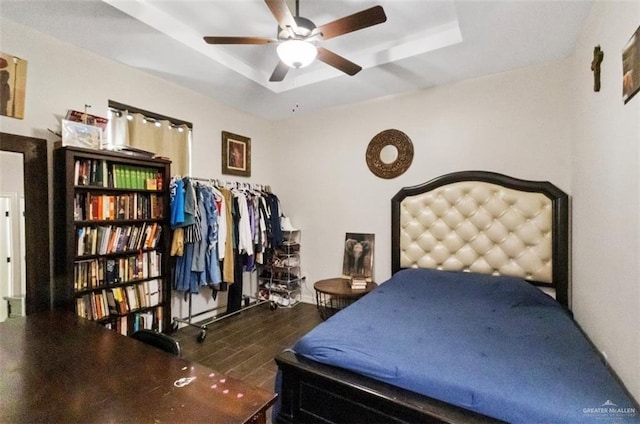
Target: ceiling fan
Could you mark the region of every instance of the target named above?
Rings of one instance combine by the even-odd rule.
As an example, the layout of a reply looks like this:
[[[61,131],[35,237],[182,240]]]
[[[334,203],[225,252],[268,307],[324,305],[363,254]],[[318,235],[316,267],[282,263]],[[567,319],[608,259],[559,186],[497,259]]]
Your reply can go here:
[[[204,41],[209,44],[258,44],[279,43],[277,49],[279,60],[269,80],[273,82],[282,81],[290,68],[301,68],[310,64],[315,58],[349,75],[354,75],[362,69],[360,66],[333,52],[323,47],[316,47],[315,42],[319,40],[326,40],[385,22],[387,18],[382,6],[376,6],[336,20],[318,27],[309,19],[299,16],[299,0],[296,0],[296,15],[293,16],[285,0],[264,0],[279,25],[277,38],[242,36],[205,36]]]

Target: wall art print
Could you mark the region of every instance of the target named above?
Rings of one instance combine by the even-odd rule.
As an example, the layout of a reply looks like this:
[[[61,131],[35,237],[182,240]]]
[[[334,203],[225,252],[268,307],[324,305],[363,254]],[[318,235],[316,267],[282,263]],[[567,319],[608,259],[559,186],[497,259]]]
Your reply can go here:
[[[25,100],[27,65],[27,61],[16,56],[0,52],[0,115],[20,119],[24,119]]]
[[[625,46],[622,54],[623,70],[623,100],[625,104],[640,91],[640,26],[638,28]]]
[[[235,175],[249,177],[251,176],[251,142],[250,138],[224,131],[222,133],[222,174]]]

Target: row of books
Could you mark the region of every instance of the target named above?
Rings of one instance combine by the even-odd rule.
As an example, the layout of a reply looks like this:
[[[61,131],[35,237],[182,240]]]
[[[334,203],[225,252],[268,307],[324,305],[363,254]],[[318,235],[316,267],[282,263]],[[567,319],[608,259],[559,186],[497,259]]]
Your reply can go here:
[[[162,332],[164,329],[163,320],[164,310],[162,306],[157,307],[143,312],[114,317],[103,323],[105,327],[126,336],[132,334],[140,329],[150,329]]]
[[[80,192],[75,194],[74,201],[74,218],[76,221],[87,220],[110,220],[149,219],[159,219],[163,218],[164,211],[163,202],[163,197],[155,193],[133,193],[118,195],[98,195],[91,193],[84,193]]]
[[[155,279],[135,284],[121,287],[106,288],[82,295],[76,298],[76,311],[77,315],[91,320],[102,320],[113,315],[120,316],[143,308],[147,308],[159,305],[162,298],[161,294],[162,284],[159,279]]]
[[[76,291],[79,291],[124,283],[135,280],[158,277],[162,274],[162,253],[155,251],[145,251],[137,254],[119,258],[99,258],[86,260],[76,261],[74,265],[74,287]]]
[[[142,224],[130,225],[86,226],[77,228],[76,247],[77,256],[92,255],[101,255],[146,249],[153,249],[158,245],[162,231],[162,226],[158,223],[148,223],[146,222]]]
[[[94,186],[112,188],[162,190],[162,174],[155,168],[137,166],[115,163],[100,159],[76,159],[74,165],[74,182],[76,186]]]

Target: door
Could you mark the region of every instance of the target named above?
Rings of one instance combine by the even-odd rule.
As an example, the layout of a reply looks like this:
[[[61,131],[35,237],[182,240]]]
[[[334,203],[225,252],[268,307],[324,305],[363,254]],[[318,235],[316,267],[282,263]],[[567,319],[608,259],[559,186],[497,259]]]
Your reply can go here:
[[[24,196],[19,196],[19,214],[17,218],[19,221],[19,239],[20,265],[19,263],[20,272],[18,273],[20,281],[20,287],[19,294],[23,295],[27,292],[26,287],[26,241],[25,202]],[[24,309],[21,307],[20,315],[24,315]],[[15,220],[11,223],[15,226]],[[14,247],[14,251],[19,250]],[[14,264],[15,267],[19,266]]]
[[[0,197],[0,322],[6,321],[8,314],[8,303],[5,297],[12,295],[12,288],[14,283],[13,278],[14,273],[13,270],[12,255],[13,237],[11,215],[11,210],[12,200],[10,196],[2,194]]]

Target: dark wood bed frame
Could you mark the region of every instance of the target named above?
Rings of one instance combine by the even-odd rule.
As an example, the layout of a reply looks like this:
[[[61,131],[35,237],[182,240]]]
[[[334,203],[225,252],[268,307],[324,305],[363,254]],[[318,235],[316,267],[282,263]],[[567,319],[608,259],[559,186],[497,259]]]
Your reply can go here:
[[[458,407],[338,368],[325,365],[297,356],[292,351],[285,351],[275,358],[279,371],[280,387],[279,412],[274,421],[281,423],[425,423],[431,422],[454,423],[494,423],[500,421]],[[405,197],[424,193],[445,185],[465,181],[479,181],[495,184],[519,191],[542,193],[552,201],[552,274],[558,302],[569,309],[569,200],[567,194],[549,182],[526,181],[487,171],[465,171],[445,175],[423,184],[401,189],[392,199],[392,274],[400,271],[400,204]]]

